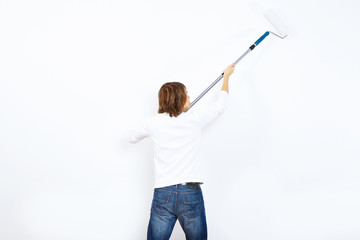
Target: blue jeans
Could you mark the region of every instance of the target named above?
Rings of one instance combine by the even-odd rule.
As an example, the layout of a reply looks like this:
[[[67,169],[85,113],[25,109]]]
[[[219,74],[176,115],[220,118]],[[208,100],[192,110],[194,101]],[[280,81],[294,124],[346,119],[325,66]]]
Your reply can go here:
[[[207,228],[204,201],[200,185],[192,186],[179,184],[160,188],[155,188],[154,193],[151,210],[151,214],[148,227],[147,240],[168,240],[170,237],[177,219],[179,220],[181,226],[185,233],[187,240],[202,240],[207,239]]]

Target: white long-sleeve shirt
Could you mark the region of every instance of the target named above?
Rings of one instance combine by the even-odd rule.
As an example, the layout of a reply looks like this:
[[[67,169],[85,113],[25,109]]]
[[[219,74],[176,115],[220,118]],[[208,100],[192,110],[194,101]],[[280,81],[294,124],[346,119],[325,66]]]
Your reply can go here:
[[[200,145],[202,132],[203,128],[222,114],[226,108],[228,100],[228,93],[224,90],[220,91],[216,101],[208,106],[203,108],[188,111],[182,113],[176,117],[172,117],[167,113],[162,113],[146,118],[142,122],[131,129],[131,133],[129,139],[130,143],[136,143],[148,136],[154,142],[154,154],[155,188],[163,187],[188,182],[204,182],[201,178],[199,160],[197,156],[198,149]]]

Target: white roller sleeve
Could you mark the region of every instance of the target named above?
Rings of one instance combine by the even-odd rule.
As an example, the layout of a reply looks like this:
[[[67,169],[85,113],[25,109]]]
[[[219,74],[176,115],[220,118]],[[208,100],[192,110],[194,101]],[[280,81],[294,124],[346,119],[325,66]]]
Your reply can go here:
[[[284,36],[288,35],[289,29],[282,21],[279,17],[272,9],[269,9],[265,11],[263,15],[267,19],[280,35]]]

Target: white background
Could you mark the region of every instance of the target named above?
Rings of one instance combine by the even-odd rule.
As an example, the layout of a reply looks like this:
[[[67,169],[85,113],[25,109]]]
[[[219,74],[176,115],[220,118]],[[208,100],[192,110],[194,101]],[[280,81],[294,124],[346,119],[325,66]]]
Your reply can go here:
[[[238,64],[230,80],[230,100],[226,113],[205,132],[200,154],[205,163],[206,180],[203,189],[207,217],[209,240],[234,239],[263,240],[274,239],[349,240],[360,239],[360,165],[359,60],[359,1],[274,0],[270,1],[184,1],[161,0],[148,1],[12,0],[2,0],[0,6],[0,240],[110,240],[114,239],[145,240],[153,191],[153,144],[148,138],[137,144],[128,143],[129,127],[138,120],[157,113],[157,93],[163,82],[180,81],[186,85],[192,101],[214,81],[226,66],[235,60],[267,30],[274,30],[261,14],[271,7],[289,27],[291,33],[284,41],[271,35]],[[217,84],[194,108],[212,102],[222,84]],[[177,223],[171,239],[185,239],[181,226]]]

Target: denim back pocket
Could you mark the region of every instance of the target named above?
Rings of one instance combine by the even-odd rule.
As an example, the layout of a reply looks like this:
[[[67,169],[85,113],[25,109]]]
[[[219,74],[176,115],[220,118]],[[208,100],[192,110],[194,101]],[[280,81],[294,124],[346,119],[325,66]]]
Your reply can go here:
[[[184,215],[190,218],[194,218],[199,216],[201,213],[203,204],[202,199],[201,192],[194,192],[196,193],[185,194],[183,197],[184,211]]]
[[[169,202],[170,197],[170,193],[158,191],[155,191],[154,194],[151,210],[158,214],[162,215],[163,214],[167,211],[167,207]]]

